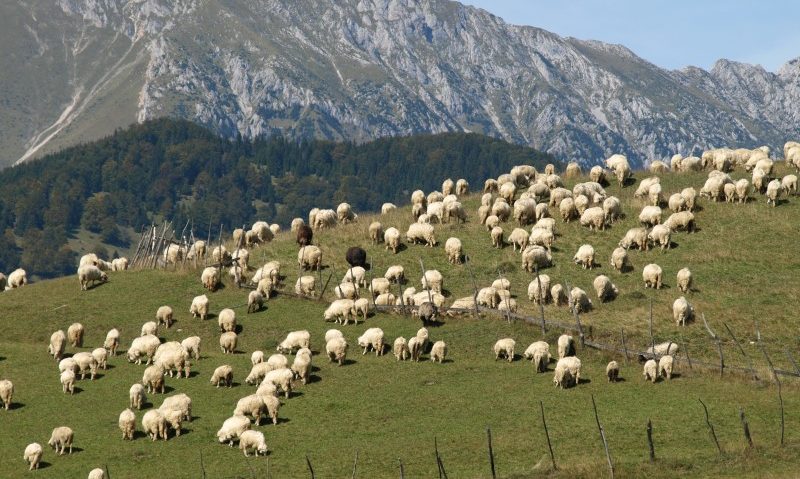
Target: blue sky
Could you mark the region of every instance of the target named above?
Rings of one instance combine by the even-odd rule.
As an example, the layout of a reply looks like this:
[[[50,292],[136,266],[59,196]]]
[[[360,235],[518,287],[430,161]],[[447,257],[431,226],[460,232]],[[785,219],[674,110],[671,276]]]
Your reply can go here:
[[[460,0],[464,3],[479,7],[501,17],[509,23],[540,27],[560,35],[623,44],[648,61],[665,68],[676,69],[689,65],[710,68],[717,59],[722,58],[760,65],[773,72],[787,61],[800,56],[800,1],[766,0],[537,0]]]

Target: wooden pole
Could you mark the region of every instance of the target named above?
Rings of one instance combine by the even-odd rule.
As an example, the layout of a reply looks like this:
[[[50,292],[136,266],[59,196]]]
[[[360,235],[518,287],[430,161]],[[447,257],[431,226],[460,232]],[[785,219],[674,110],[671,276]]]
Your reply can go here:
[[[655,462],[655,456],[654,445],[652,437],[652,424],[650,419],[648,418],[647,426],[646,430],[647,434],[647,439],[649,447],[649,456],[650,462]]]
[[[351,479],[355,479],[356,477],[357,468],[358,458],[358,450],[356,450],[352,473],[351,478]]]
[[[309,470],[311,478],[314,479],[315,476],[313,468],[310,460],[308,456],[308,455],[305,456],[306,460],[307,466]]]
[[[621,332],[623,351],[624,351],[626,363],[629,361],[629,355],[628,350],[626,344],[624,329],[625,328],[621,328]]]
[[[704,410],[705,415],[705,419],[711,436],[718,450],[719,454],[722,454],[722,449],[720,445],[713,426],[709,418],[709,414],[707,408],[705,404],[702,400],[698,398],[698,400],[701,404]]]
[[[747,422],[743,408],[739,407],[739,414],[740,420],[742,424],[744,436],[748,444],[749,448],[753,448],[753,443],[750,431],[748,422]]]
[[[787,349],[784,350],[785,354],[793,366],[797,375],[800,376],[800,368],[794,358],[790,351]]]
[[[542,422],[547,442],[552,465],[554,470],[558,470],[556,464],[553,450],[548,430],[545,418],[545,415],[543,405],[543,403],[540,399],[540,407]]]
[[[399,457],[398,459],[400,472],[400,479],[405,479],[403,462],[402,461]]]
[[[761,350],[776,382],[780,409],[780,446],[783,447],[784,445],[785,418],[784,409],[784,403],[782,397],[782,386],[778,375],[776,372],[772,362],[762,342],[760,340],[758,343]]]
[[[200,453],[200,465],[202,476],[203,479],[207,478],[206,477],[206,472],[204,466],[202,450]]]
[[[434,436],[435,457],[437,465],[439,479],[443,479],[443,475],[442,466],[438,450],[438,442],[436,436]]]
[[[742,355],[747,361],[752,374],[755,381],[759,380],[755,369],[753,363],[745,351],[727,323],[723,322],[723,325],[729,334],[736,344],[739,350]]]
[[[609,450],[607,441],[604,430],[600,422],[597,410],[595,401],[593,395],[591,395],[591,399],[596,421],[600,436],[603,443],[604,447],[609,468],[610,476],[613,479],[614,477],[614,468],[611,456]]]
[[[716,341],[717,349],[718,347],[718,352],[720,359],[720,377],[722,377],[724,373],[724,358],[720,339],[717,334],[712,331],[707,322],[704,313],[701,316],[705,327],[712,339]]]
[[[491,474],[493,479],[496,479],[496,474],[494,457],[492,443],[491,429],[487,427],[488,455],[489,453],[490,466]]]
[[[684,350],[689,368],[691,371],[692,367],[692,362],[689,353],[688,349],[684,340],[683,339],[682,334],[681,336],[681,346]]]

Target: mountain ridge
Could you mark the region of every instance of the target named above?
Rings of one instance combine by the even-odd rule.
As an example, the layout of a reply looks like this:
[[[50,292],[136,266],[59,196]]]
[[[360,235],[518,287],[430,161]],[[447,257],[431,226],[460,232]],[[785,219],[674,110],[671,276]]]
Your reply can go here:
[[[12,64],[1,85],[61,62],[71,78],[35,78],[28,89],[51,93],[29,112],[17,110],[26,89],[17,86],[4,100],[16,108],[0,115],[0,125],[8,126],[0,140],[9,156],[1,160],[5,165],[108,133],[115,128],[165,115],[191,119],[229,137],[287,136],[363,141],[380,137],[450,131],[472,131],[531,146],[566,160],[592,164],[617,151],[627,154],[635,166],[676,153],[691,154],[712,146],[779,146],[800,133],[800,59],[791,60],[773,74],[760,67],[721,59],[708,71],[692,67],[672,71],[659,68],[622,45],[563,37],[536,27],[512,25],[483,10],[445,0],[339,0],[332,2],[261,0],[59,0],[57,11],[49,11],[42,0],[29,3],[17,1],[2,7],[11,18],[25,18],[18,36],[31,61]],[[45,26],[62,35],[45,35]]]

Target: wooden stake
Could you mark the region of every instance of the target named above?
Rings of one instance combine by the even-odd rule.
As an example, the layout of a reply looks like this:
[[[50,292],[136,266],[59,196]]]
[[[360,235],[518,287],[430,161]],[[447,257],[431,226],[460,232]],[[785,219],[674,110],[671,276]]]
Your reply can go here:
[[[701,316],[705,327],[712,339],[716,341],[717,349],[718,347],[718,352],[720,359],[720,377],[722,377],[724,373],[724,358],[720,339],[717,334],[713,332],[709,326],[703,313]]]
[[[740,420],[742,424],[743,429],[743,433],[748,444],[749,448],[753,448],[753,443],[750,431],[748,422],[747,422],[743,408],[739,407],[739,414]]]
[[[351,478],[351,479],[355,479],[356,477],[357,466],[358,460],[358,450],[356,450],[355,456],[352,473]]]
[[[647,430],[647,437],[649,448],[649,457],[651,462],[655,462],[655,456],[654,445],[652,437],[652,424],[650,419],[648,417],[647,427],[646,432]]]
[[[309,470],[311,478],[314,479],[315,476],[313,468],[310,460],[307,454],[305,457],[306,458],[307,466]]]
[[[492,443],[491,429],[487,427],[488,452],[489,456],[491,474],[493,479],[496,479],[495,463],[494,458]]]
[[[400,472],[400,479],[405,479],[403,462],[402,461],[399,457],[398,459]]]
[[[730,328],[724,321],[723,325],[726,329],[731,337],[737,345],[739,350],[743,357],[747,360],[749,367],[752,372],[754,381],[758,381],[759,379],[755,369],[751,360]]]
[[[709,414],[707,408],[705,404],[702,400],[698,398],[698,402],[699,401],[703,407],[705,415],[705,419],[711,436],[715,444],[718,449],[719,454],[722,454],[722,449],[720,445],[713,426],[709,418]]]
[[[622,344],[625,356],[626,364],[629,360],[629,355],[628,350],[626,344],[624,329],[625,328],[621,328],[621,330]]]
[[[604,430],[600,422],[597,410],[595,401],[593,395],[591,395],[591,398],[596,421],[600,436],[603,443],[604,447],[609,468],[610,476],[613,479],[614,477],[614,468],[611,456],[609,450],[607,441]]]
[[[553,468],[553,470],[558,470],[556,464],[549,434],[545,418],[545,415],[543,405],[543,403],[540,399],[540,406],[542,422],[547,442]]]

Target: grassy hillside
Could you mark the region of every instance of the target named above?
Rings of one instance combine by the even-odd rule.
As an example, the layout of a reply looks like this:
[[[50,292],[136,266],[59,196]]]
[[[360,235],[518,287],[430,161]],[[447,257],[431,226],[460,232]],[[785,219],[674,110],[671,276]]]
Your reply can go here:
[[[323,335],[332,325],[321,320],[326,304],[278,295],[263,312],[245,315],[246,291],[230,285],[210,295],[213,313],[233,306],[241,326],[238,354],[226,356],[219,351],[216,316],[203,323],[187,314],[192,297],[203,293],[196,271],[131,271],[112,274],[110,283],[80,293],[76,277],[46,281],[0,295],[4,314],[0,354],[0,377],[13,380],[17,389],[11,411],[0,411],[3,429],[15,433],[0,435],[3,477],[30,477],[20,455],[28,442],[45,444],[53,427],[67,425],[75,429],[78,452],[61,458],[46,450],[38,477],[84,477],[92,468],[107,465],[113,477],[200,477],[200,459],[209,478],[307,476],[306,455],[319,478],[351,475],[355,451],[359,451],[358,477],[399,477],[398,459],[402,459],[407,477],[435,477],[434,436],[449,477],[489,477],[485,427],[491,427],[499,477],[594,477],[605,474],[606,463],[590,403],[593,394],[619,477],[782,477],[794,473],[800,454],[798,385],[786,378],[783,390],[786,413],[786,447],[778,448],[779,409],[775,387],[737,375],[720,376],[680,363],[675,380],[651,384],[642,382],[640,365],[617,356],[625,381],[611,385],[604,378],[605,363],[612,357],[587,349],[578,351],[586,381],[573,390],[554,390],[551,372],[537,375],[526,361],[495,362],[490,348],[499,337],[515,337],[518,354],[541,336],[540,329],[487,316],[447,319],[444,325],[430,330],[432,340],[444,339],[451,349],[446,364],[399,363],[391,356],[361,355],[355,341],[367,327],[382,327],[388,340],[414,334],[420,324],[399,315],[379,314],[356,326],[340,327],[351,345],[347,366],[331,366],[322,355],[315,356],[312,381],[282,403],[279,425],[261,426],[271,451],[269,457],[245,460],[240,451],[217,444],[214,434],[240,398],[256,390],[244,383],[252,350],[271,351],[290,330],[309,329],[314,352],[324,351]],[[792,315],[798,259],[791,254],[799,201],[793,197],[772,210],[761,200],[743,205],[701,203],[697,234],[677,234],[673,251],[631,252],[634,272],[614,274],[606,264],[614,245],[635,222],[640,206],[630,186],[622,192],[614,185],[606,190],[622,197],[627,218],[607,231],[594,233],[559,220],[554,267],[544,271],[556,281],[590,290],[593,277],[602,271],[620,287],[620,297],[581,317],[586,329],[591,326],[596,340],[612,343],[624,326],[630,347],[646,346],[648,299],[652,298],[657,341],[677,336],[669,306],[678,295],[674,275],[684,265],[694,270],[697,290],[688,298],[724,338],[722,320],[730,324],[759,368],[765,364],[750,341],[756,319],[775,362],[786,368],[783,347],[797,354],[797,318]],[[96,381],[80,381],[75,396],[62,395],[55,363],[45,352],[50,332],[80,320],[86,327],[85,350],[101,345],[108,328],[122,329],[122,351],[162,304],[173,305],[178,321],[171,329],[158,331],[164,341],[199,335],[203,341],[203,357],[193,365],[191,379],[167,379],[168,393],[186,392],[193,398],[195,419],[181,437],[155,444],[140,435],[134,442],[122,442],[116,423],[119,412],[127,406],[129,385],[141,380],[143,369],[118,356]],[[323,280],[334,274],[326,296],[345,271],[344,248],[355,243],[366,246],[377,275],[393,264],[404,264],[410,285],[419,287],[419,259],[444,273],[448,300],[471,294],[470,270],[480,286],[491,283],[502,268],[524,313],[536,311],[524,293],[532,276],[520,270],[519,252],[493,250],[486,230],[476,224],[477,195],[464,200],[471,215],[468,224],[436,226],[440,245],[434,248],[410,245],[395,257],[379,246],[367,246],[366,231],[372,218],[362,214],[358,223],[315,235],[324,252]],[[297,277],[296,247],[288,231],[250,254],[252,266],[275,258],[283,262],[284,288],[290,291]],[[701,325],[695,322],[680,331],[694,359],[716,356]],[[658,292],[642,288],[641,267],[651,261],[663,266],[668,287]],[[442,245],[449,235],[461,237],[472,266],[448,265]],[[579,244],[593,243],[602,266],[592,271],[581,270],[570,261]],[[216,389],[207,382],[214,368],[225,363],[233,365],[236,385],[230,389]],[[702,186],[704,174],[663,177],[664,192],[671,193],[687,185]],[[539,400],[543,402],[559,471],[551,472],[539,414]],[[720,457],[709,437],[698,397],[705,401],[725,453]],[[408,207],[379,220],[404,232],[411,218]],[[757,448],[746,450],[738,415],[740,406],[746,412]],[[653,422],[657,462],[649,465],[644,431],[648,418]],[[565,308],[546,307],[547,318],[572,321]],[[726,337],[726,363],[745,364]],[[561,331],[552,328],[545,337],[553,346]],[[160,405],[162,396],[152,395],[147,408]]]

